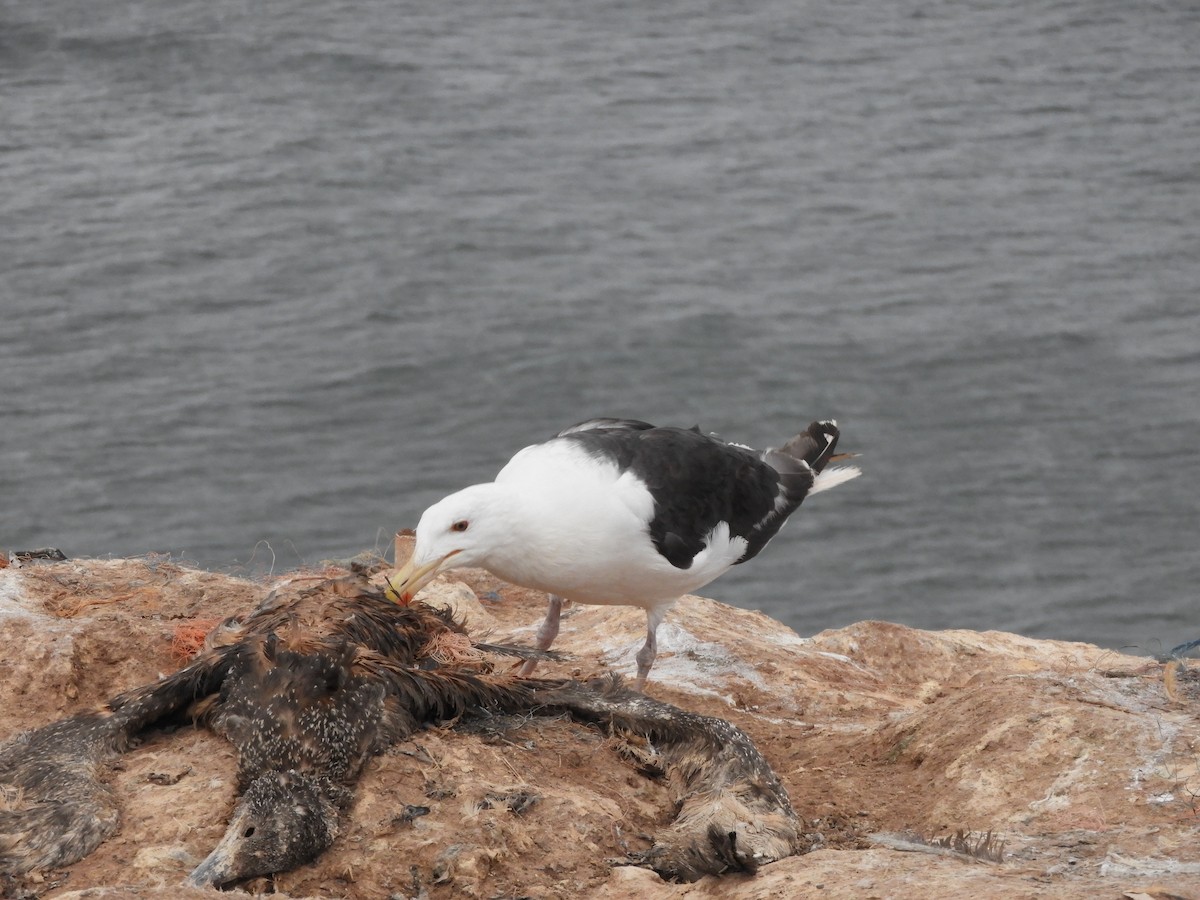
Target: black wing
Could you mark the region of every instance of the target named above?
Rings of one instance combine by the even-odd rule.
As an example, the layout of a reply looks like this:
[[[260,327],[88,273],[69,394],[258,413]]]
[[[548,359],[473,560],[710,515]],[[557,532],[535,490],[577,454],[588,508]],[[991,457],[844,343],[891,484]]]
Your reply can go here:
[[[743,538],[748,544],[738,563],[751,559],[770,541],[811,490],[816,475],[832,455],[839,435],[832,422],[815,422],[779,450],[755,451],[691,429],[652,426],[635,420],[594,419],[561,433],[560,439],[574,441],[592,453],[612,461],[622,471],[631,471],[644,483],[655,501],[655,514],[649,525],[650,537],[661,554],[677,568],[689,569],[695,556],[704,549],[706,539],[719,522],[727,522],[732,536]]]

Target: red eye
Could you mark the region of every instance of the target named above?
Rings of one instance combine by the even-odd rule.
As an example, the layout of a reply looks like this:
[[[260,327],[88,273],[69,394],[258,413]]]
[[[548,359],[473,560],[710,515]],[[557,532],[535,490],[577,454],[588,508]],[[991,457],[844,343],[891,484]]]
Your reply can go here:
[[[451,526],[451,531],[458,532],[465,532],[469,526],[469,522],[466,520],[461,520],[454,522]]]

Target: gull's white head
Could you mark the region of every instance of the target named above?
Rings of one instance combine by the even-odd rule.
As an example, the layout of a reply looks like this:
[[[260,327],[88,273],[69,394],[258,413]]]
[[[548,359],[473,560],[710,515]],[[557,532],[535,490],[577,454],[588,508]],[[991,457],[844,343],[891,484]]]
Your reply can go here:
[[[496,484],[488,483],[471,486],[448,496],[429,507],[422,515],[417,527],[414,551],[404,566],[388,579],[387,597],[406,605],[418,591],[438,574],[451,568],[476,566],[487,568],[492,557],[510,542],[509,518],[504,514],[504,493]]]

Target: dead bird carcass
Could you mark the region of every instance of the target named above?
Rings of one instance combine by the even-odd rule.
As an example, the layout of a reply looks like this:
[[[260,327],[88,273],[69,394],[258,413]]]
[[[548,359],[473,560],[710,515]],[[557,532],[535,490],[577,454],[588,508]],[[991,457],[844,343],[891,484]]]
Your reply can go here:
[[[727,723],[647,700],[613,683],[586,685],[572,681],[527,679],[494,673],[447,614],[421,605],[399,607],[358,579],[331,580],[291,598],[271,595],[249,614],[228,620],[211,633],[208,648],[189,665],[162,680],[115,696],[105,705],[19,735],[0,747],[0,789],[8,803],[0,812],[0,870],[15,873],[66,867],[84,857],[119,829],[119,800],[101,777],[105,767],[148,727],[189,717],[227,738],[237,750],[239,797],[224,838],[190,877],[192,884],[222,884],[294,868],[317,857],[334,842],[349,813],[357,781],[369,759],[426,725],[484,711],[569,716],[620,735],[669,778],[680,815],[653,847],[630,860],[683,881],[731,869],[745,870],[795,852],[798,828],[786,794],[746,736]],[[450,643],[464,650],[435,662],[430,649]],[[514,654],[518,649],[473,645]]]

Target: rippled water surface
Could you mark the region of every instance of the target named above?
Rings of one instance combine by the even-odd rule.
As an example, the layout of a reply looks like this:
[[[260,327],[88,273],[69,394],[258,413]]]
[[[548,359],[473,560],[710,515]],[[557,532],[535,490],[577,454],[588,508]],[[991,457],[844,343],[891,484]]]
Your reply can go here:
[[[279,569],[379,546],[442,493],[489,476],[518,448],[583,417],[612,413],[704,428],[756,445],[780,442],[816,416],[837,416],[868,475],[810,503],[760,558],[709,587],[706,594],[774,614],[805,633],[872,617],[929,627],[999,628],[1154,651],[1200,635],[1200,8],[1191,2],[932,0],[725,3],[405,2],[305,0],[48,0],[0,5],[0,547],[60,546],[72,556],[171,552],[213,569]]]

